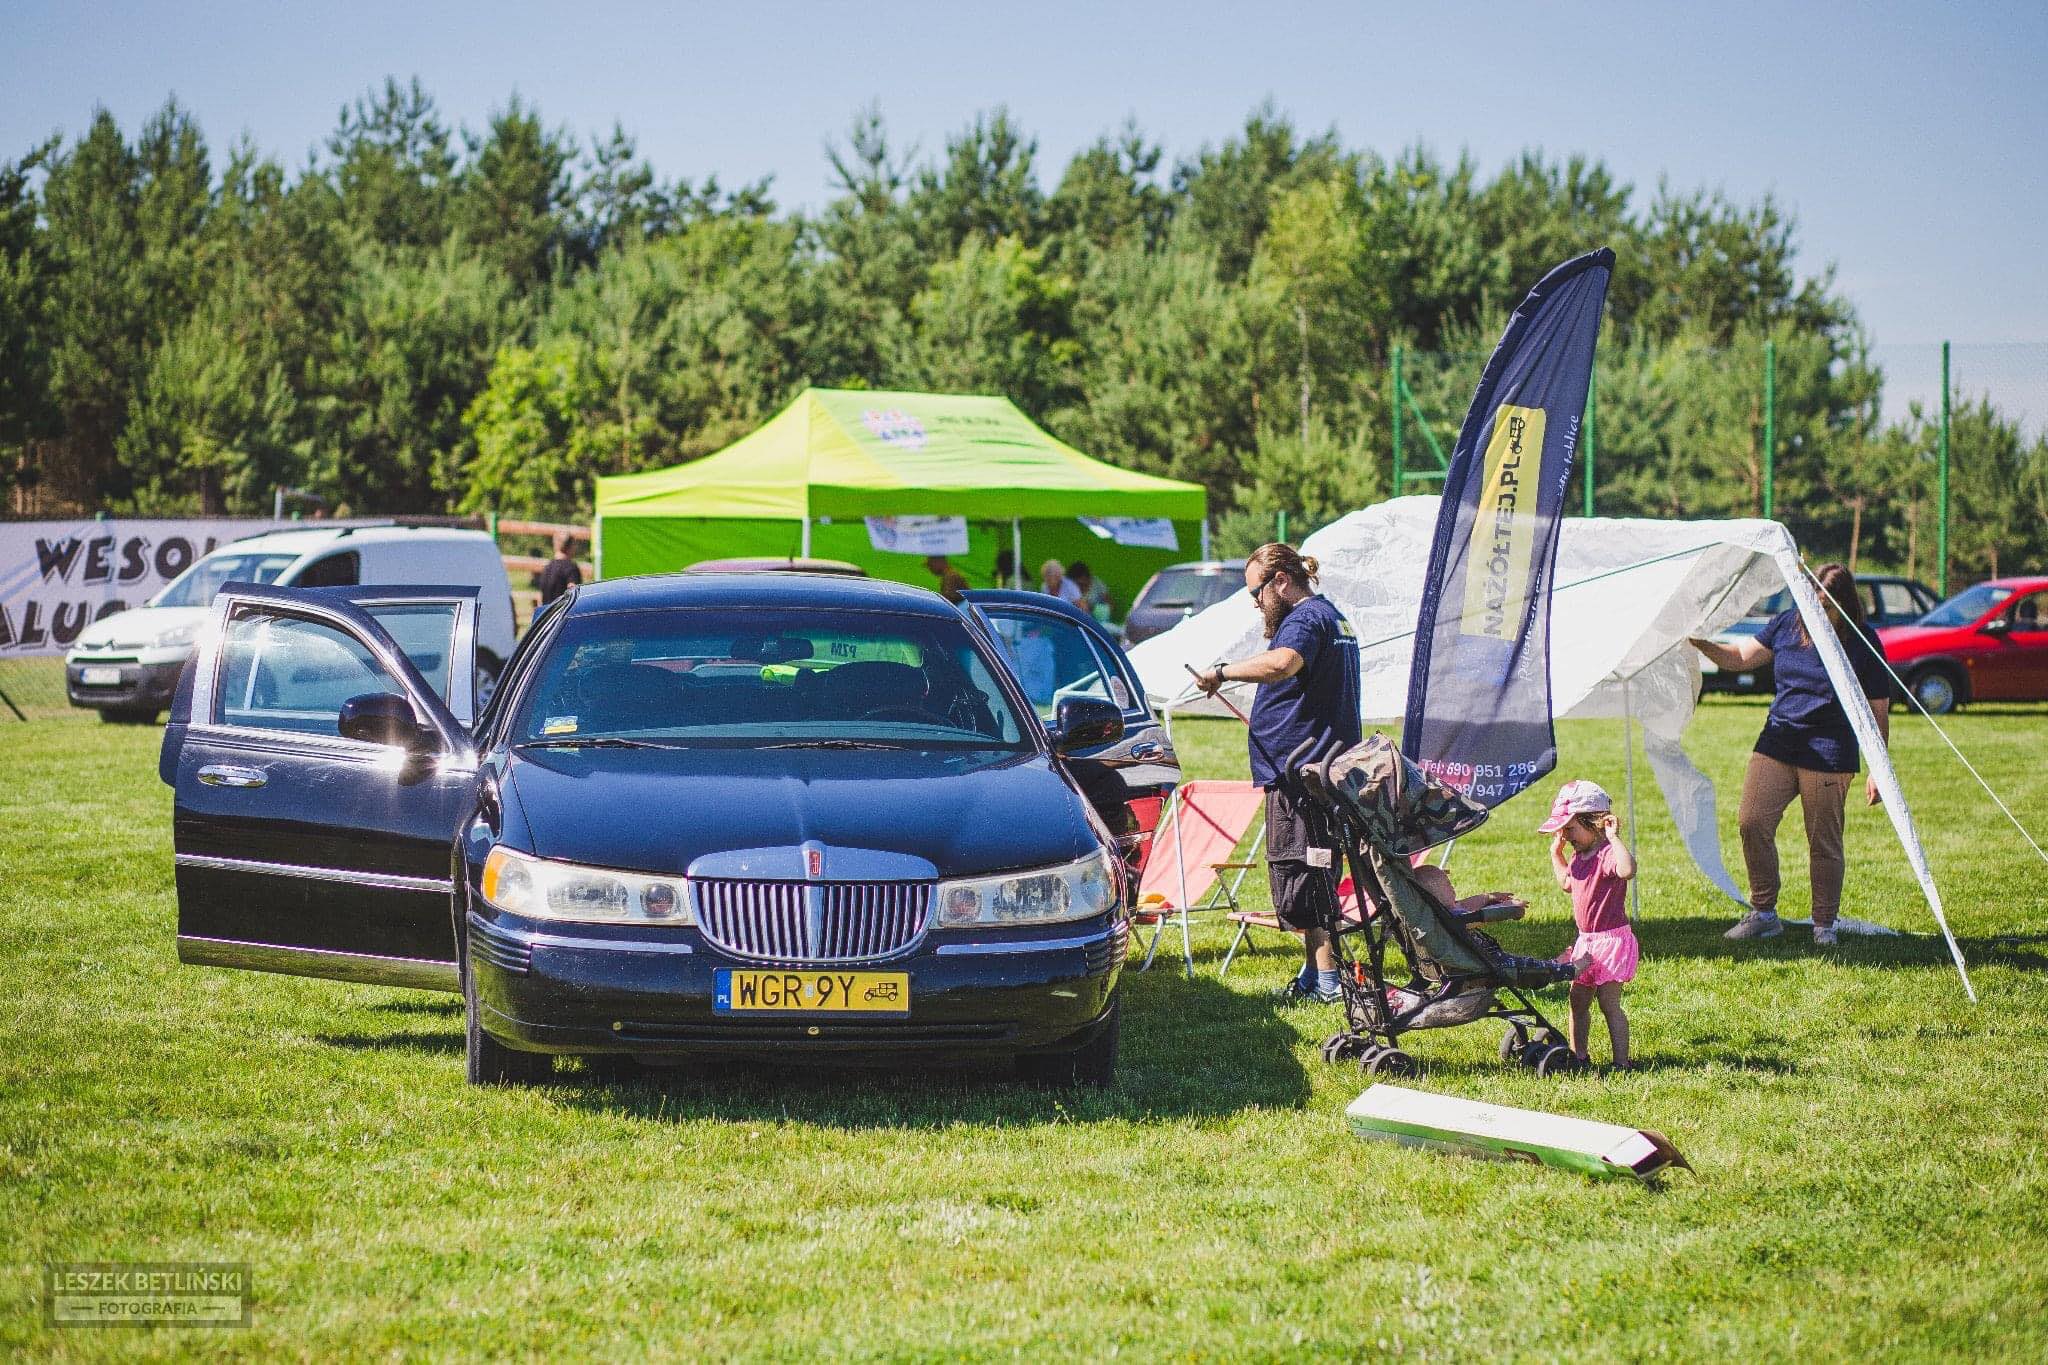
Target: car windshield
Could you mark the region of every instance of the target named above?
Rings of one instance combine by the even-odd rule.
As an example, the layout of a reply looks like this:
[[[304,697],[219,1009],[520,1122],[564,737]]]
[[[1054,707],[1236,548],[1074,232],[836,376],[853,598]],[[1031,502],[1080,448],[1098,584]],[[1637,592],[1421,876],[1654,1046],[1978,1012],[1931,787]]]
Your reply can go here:
[[[518,743],[568,746],[602,740],[750,747],[778,745],[1030,751],[1031,736],[960,618],[828,609],[693,608],[599,613],[567,620],[549,650],[511,728]]]
[[[1929,626],[1962,626],[1971,624],[2012,595],[2012,589],[1988,584],[1980,584],[1967,589],[1944,602],[1919,619],[1918,624]]]
[[[1145,609],[1169,609],[1203,608],[1225,599],[1236,586],[1231,575],[1217,572],[1206,573],[1193,569],[1168,569],[1161,571],[1137,607]]]
[[[149,605],[157,607],[196,607],[210,604],[223,585],[229,582],[272,583],[302,556],[296,553],[218,552],[204,557],[165,588]]]

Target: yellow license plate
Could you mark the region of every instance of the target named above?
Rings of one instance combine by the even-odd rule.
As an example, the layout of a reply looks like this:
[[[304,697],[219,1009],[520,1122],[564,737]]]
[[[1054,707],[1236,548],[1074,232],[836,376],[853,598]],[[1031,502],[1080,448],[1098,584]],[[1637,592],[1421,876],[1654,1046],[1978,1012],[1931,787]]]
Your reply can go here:
[[[775,1013],[871,1013],[905,1015],[909,1012],[909,973],[884,972],[778,971],[720,969],[716,972],[714,1006],[716,1013],[768,1012]]]

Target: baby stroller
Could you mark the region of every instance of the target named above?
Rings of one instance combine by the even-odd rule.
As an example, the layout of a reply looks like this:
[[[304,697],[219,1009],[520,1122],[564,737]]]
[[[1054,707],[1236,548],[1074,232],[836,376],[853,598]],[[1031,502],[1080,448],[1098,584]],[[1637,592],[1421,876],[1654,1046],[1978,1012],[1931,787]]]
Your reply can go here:
[[[1469,910],[1448,903],[1418,877],[1409,856],[1475,829],[1490,812],[1426,775],[1378,732],[1357,745],[1314,758],[1310,744],[1292,754],[1285,771],[1301,797],[1313,843],[1337,851],[1343,866],[1330,867],[1331,894],[1323,900],[1339,969],[1346,1028],[1323,1043],[1325,1061],[1355,1060],[1369,1075],[1414,1075],[1417,1063],[1397,1045],[1404,1033],[1496,1018],[1506,1022],[1501,1058],[1549,1075],[1578,1068],[1562,1034],[1545,1018],[1527,993],[1577,976],[1576,964],[1509,954],[1477,924],[1521,915],[1522,907],[1510,903]],[[1334,886],[1346,866],[1359,896],[1360,915],[1346,918]],[[1386,956],[1390,943],[1405,957],[1411,978],[1402,986],[1388,984]]]

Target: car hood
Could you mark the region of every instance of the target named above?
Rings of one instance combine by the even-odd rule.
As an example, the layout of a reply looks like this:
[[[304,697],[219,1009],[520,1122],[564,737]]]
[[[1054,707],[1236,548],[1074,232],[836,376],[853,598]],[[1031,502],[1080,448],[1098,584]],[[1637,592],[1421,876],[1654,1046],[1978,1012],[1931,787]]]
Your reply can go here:
[[[100,650],[117,648],[136,649],[148,647],[158,635],[173,628],[203,622],[211,611],[211,607],[143,607],[122,611],[87,625],[74,643],[74,648]]]
[[[1085,801],[1043,755],[1020,755],[991,765],[986,758],[883,751],[675,749],[669,750],[515,750],[505,771],[526,843],[538,856],[627,870],[680,873],[704,853],[790,847],[813,840],[831,849],[864,849],[911,855],[933,863],[941,876],[973,875],[1071,861],[1101,846]]]
[[[1951,636],[1967,629],[1966,627],[1902,625],[1880,628],[1877,632],[1881,643],[1887,646],[1909,646],[1946,636]]]

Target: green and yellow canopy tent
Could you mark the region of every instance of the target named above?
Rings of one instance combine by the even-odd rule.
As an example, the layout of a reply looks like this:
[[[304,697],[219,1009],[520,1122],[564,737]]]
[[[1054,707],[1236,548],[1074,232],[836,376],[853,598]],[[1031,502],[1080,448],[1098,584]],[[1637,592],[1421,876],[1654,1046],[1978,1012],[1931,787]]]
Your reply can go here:
[[[968,550],[952,559],[974,586],[992,586],[997,551],[1016,548],[1027,585],[1044,559],[1085,560],[1123,609],[1154,570],[1203,552],[1207,491],[1199,485],[1123,470],[1069,447],[1038,427],[1007,399],[998,397],[807,389],[766,424],[718,453],[672,468],[597,480],[594,552],[600,577],[674,571],[698,560],[739,556],[809,556],[853,561],[879,577],[934,586],[920,555],[876,550],[864,520],[873,517],[946,516],[968,520]],[[1177,550],[1118,544],[1076,518],[1160,519],[1173,523]]]

